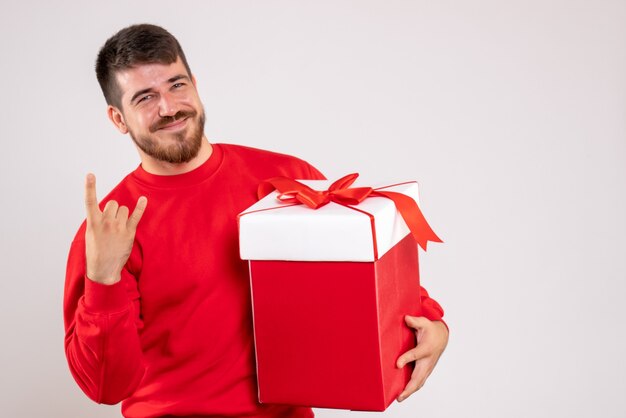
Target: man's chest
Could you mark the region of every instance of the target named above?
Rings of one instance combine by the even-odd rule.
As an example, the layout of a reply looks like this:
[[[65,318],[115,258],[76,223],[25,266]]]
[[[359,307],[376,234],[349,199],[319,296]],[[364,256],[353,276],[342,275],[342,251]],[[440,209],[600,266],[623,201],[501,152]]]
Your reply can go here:
[[[167,304],[171,300],[181,300],[199,292],[209,295],[217,294],[225,295],[242,292],[242,286],[248,286],[247,265],[239,258],[237,220],[239,206],[227,201],[223,202],[189,198],[183,200],[175,199],[159,202],[152,201],[155,212],[150,216],[137,232],[137,256],[130,266],[134,271],[142,301],[142,306]]]

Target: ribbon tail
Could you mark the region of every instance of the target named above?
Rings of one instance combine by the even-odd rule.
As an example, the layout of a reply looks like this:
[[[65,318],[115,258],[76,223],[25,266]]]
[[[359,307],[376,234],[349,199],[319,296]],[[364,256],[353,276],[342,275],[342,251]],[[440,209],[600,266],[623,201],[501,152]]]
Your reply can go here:
[[[289,193],[307,189],[312,191],[313,190],[309,187],[292,179],[286,177],[278,176],[265,180],[258,185],[257,192],[257,196],[259,200],[276,190],[280,193]]]
[[[378,190],[372,193],[372,196],[378,195],[391,199],[395,204],[402,217],[409,228],[414,238],[420,247],[426,252],[427,246],[428,241],[435,242],[443,242],[434,232],[426,220],[421,210],[413,198],[397,192],[383,191]]]
[[[262,182],[258,185],[257,192],[257,196],[258,200],[260,200],[275,190],[277,188],[271,183],[271,179]]]
[[[286,202],[293,202],[297,201],[311,208],[316,209],[327,204],[330,200],[328,192],[318,192],[306,185],[295,180],[285,177],[275,177],[270,179],[266,180],[259,184],[257,191],[257,195],[259,200],[275,190],[279,191],[279,200]]]

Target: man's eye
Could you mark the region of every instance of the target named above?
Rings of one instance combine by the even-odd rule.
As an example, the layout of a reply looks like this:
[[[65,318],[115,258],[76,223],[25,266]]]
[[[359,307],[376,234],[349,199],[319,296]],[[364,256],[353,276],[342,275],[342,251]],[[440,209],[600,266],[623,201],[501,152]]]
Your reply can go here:
[[[140,97],[137,101],[138,104],[148,100],[153,97],[151,96],[153,95],[147,95]]]
[[[175,83],[173,86],[173,88],[180,88],[184,86],[186,84],[182,83]]]

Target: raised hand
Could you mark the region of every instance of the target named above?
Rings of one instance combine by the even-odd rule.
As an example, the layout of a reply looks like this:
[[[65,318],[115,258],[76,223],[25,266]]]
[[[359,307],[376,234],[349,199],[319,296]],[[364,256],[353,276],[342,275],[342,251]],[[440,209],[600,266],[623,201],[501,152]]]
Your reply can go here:
[[[130,216],[128,207],[119,205],[115,200],[108,201],[102,211],[99,208],[96,195],[96,180],[94,175],[90,173],[86,176],[85,187],[85,202],[87,217],[87,225],[85,238],[86,246],[86,272],[89,279],[102,284],[113,284],[121,280],[121,272],[131,252],[137,226],[147,206],[147,198],[143,196],[139,197],[135,208]]]
[[[407,325],[415,330],[417,341],[417,346],[400,356],[397,361],[397,367],[400,368],[411,362],[415,362],[411,378],[406,387],[398,397],[397,401],[402,401],[421,388],[434,368],[439,358],[447,346],[448,338],[448,330],[445,324],[440,321],[431,321],[424,317],[415,317],[407,315],[405,321]]]

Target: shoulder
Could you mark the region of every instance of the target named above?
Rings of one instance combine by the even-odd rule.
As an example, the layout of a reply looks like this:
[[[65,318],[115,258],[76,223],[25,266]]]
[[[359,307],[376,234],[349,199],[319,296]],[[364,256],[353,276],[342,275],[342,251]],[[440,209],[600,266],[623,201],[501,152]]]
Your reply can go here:
[[[323,175],[314,167],[306,161],[297,157],[290,155],[246,146],[231,144],[217,144],[222,148],[225,156],[230,162],[241,164],[247,168],[274,176],[281,175],[304,179],[312,179],[323,178]]]
[[[229,156],[236,156],[247,159],[252,159],[256,160],[260,159],[264,161],[273,161],[271,162],[279,161],[300,164],[307,164],[304,160],[290,155],[267,150],[234,144],[217,144],[223,149],[225,154],[229,154]]]

